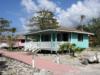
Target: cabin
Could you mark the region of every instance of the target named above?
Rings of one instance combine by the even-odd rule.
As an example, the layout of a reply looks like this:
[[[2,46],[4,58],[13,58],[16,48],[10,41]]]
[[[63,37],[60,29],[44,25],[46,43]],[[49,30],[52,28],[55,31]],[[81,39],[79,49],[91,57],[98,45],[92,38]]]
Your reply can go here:
[[[83,31],[77,30],[72,28],[60,27],[61,28],[53,29],[48,29],[44,30],[34,31],[35,32],[25,34],[26,38],[26,39],[31,38],[33,39],[33,46],[37,47],[42,50],[46,50],[57,51],[58,50],[60,45],[63,43],[71,43],[76,44],[77,47],[84,48],[88,48],[89,46],[89,36],[94,34],[92,33],[91,33]]]

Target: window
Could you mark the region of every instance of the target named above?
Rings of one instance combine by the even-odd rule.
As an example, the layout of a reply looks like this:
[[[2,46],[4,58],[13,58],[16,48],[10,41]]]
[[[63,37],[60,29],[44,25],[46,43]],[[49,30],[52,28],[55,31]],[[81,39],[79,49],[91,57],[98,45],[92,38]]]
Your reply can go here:
[[[78,41],[83,41],[83,34],[78,34]]]
[[[21,43],[25,43],[25,42],[24,38],[22,41],[21,39]]]
[[[69,35],[68,37],[68,33],[58,33],[57,36],[57,41],[68,41]]]
[[[62,38],[60,33],[58,33],[57,36],[57,41],[62,41],[62,39],[60,38]]]
[[[50,41],[51,40],[51,36],[49,34],[46,34],[41,36],[42,37],[42,41]]]
[[[55,34],[53,34],[53,40],[54,42],[56,37]]]
[[[63,37],[62,35],[63,38],[63,41],[68,41],[68,33],[63,33]]]

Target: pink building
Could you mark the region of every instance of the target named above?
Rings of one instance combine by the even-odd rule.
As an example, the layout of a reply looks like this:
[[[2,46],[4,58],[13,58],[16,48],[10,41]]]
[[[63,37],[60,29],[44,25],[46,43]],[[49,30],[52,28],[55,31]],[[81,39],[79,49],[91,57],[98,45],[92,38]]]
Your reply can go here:
[[[19,48],[17,47],[22,48],[24,47],[25,40],[25,37],[20,35],[20,36],[17,37],[15,41],[16,41],[14,47],[15,47]]]

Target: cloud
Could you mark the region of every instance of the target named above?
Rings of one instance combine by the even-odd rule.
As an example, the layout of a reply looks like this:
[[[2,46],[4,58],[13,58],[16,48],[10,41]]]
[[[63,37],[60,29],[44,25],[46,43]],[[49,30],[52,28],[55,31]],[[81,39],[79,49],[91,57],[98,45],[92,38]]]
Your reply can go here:
[[[96,18],[100,16],[100,0],[87,0],[77,1],[77,2],[76,4],[72,4],[70,8],[63,9],[63,8],[59,6],[55,3],[54,4],[53,0],[35,0],[37,1],[31,0],[22,0],[21,5],[22,3],[22,5],[26,10],[29,14],[29,12],[32,13],[34,11],[33,15],[36,15],[35,12],[43,8],[46,9],[47,9],[54,12],[56,16],[55,16],[60,24],[61,25],[68,27],[73,27],[74,25],[74,27],[80,23],[80,17],[81,15],[85,15],[86,16],[83,23],[87,23],[89,21],[93,18]]]
[[[64,12],[61,11],[58,15],[58,17],[57,15],[59,22],[60,20],[61,25],[70,26],[75,26],[79,24],[80,20],[80,15],[85,15],[86,16],[84,20],[84,23],[86,23],[93,18],[96,18],[100,16],[100,8],[99,10],[100,6],[100,1],[98,0],[86,0],[82,1],[78,1],[76,4],[72,4],[72,6],[64,11]]]
[[[49,10],[53,12],[57,9],[58,12],[58,10],[57,5],[51,1],[47,0],[38,0],[36,1],[32,0],[34,1],[30,0],[22,0],[21,3],[21,4],[24,8],[28,14],[32,14],[33,16],[37,16],[36,12],[41,9],[44,9]],[[29,27],[25,25],[30,23],[28,22],[30,21],[25,20],[25,17],[22,18],[21,16],[20,20],[25,30],[28,30],[34,28],[35,29],[39,29],[35,27]],[[26,18],[27,18],[27,17],[26,16]]]
[[[22,0],[21,3],[21,5],[25,8],[28,13],[35,12],[41,9],[46,9],[51,11],[55,11],[56,7],[57,7],[56,4],[51,1],[47,0],[34,0],[36,1],[32,0]]]
[[[34,25],[35,26],[31,25],[35,23],[30,22],[32,23],[30,23],[29,19],[23,18],[25,17],[20,17],[20,20],[25,32],[28,32],[30,30],[34,30],[32,29],[36,30],[40,29],[38,27]],[[31,26],[26,26],[29,25]]]
[[[28,13],[35,11],[39,10],[38,9],[38,6],[37,5],[34,1],[30,0],[22,0],[21,3],[22,6],[26,9]]]
[[[51,11],[55,11],[55,10],[57,7],[57,5],[51,1],[49,0],[37,0],[37,1],[39,5],[38,4],[39,8],[46,9]]]

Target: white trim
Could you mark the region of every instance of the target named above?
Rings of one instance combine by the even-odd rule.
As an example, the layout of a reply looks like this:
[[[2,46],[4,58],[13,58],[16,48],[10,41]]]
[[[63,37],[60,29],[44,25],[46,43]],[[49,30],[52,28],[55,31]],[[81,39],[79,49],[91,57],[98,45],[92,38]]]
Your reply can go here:
[[[83,31],[77,31],[75,30],[71,31],[73,30],[66,31],[68,30],[63,30],[51,29],[46,29],[48,30],[44,30],[33,32],[34,33],[29,33],[29,35],[34,34],[41,33],[49,31],[52,32],[52,31],[63,32],[68,32],[79,33],[91,35],[94,35],[94,33],[91,33]],[[28,34],[27,33],[27,35],[28,35]]]

